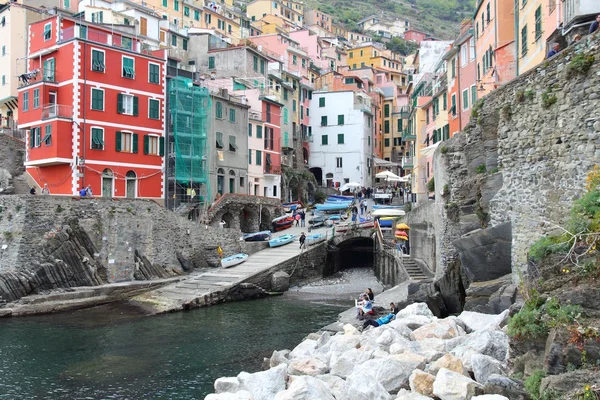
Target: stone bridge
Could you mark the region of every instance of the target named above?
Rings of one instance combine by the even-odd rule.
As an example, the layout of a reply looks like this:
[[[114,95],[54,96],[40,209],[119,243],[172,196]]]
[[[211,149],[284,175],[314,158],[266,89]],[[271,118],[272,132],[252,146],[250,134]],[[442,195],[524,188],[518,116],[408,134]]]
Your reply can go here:
[[[271,221],[284,213],[279,199],[258,196],[228,193],[224,195],[209,208],[205,216],[205,220],[207,220],[209,225],[218,227],[221,220],[226,223],[225,228],[239,229],[245,233],[249,233],[258,231],[271,229]]]

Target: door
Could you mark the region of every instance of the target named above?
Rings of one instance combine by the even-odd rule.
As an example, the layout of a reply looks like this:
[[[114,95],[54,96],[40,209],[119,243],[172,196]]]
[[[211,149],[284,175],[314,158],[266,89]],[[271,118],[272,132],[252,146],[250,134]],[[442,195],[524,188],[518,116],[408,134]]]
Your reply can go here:
[[[146,18],[140,17],[140,34],[143,36],[147,36],[147,20]]]
[[[48,114],[49,118],[56,117],[57,115],[57,92],[53,91],[49,91],[48,108]]]
[[[254,195],[257,196],[259,195],[259,185],[254,185]]]
[[[102,197],[111,198],[112,196],[113,178],[111,177],[103,177],[102,180]]]
[[[218,176],[217,179],[217,190],[220,195],[223,195],[224,189],[224,176]]]
[[[229,193],[235,193],[235,178],[230,178],[229,181]]]
[[[137,189],[136,185],[137,185],[136,175],[134,171],[129,171],[126,175],[126,197],[129,198],[136,198]]]

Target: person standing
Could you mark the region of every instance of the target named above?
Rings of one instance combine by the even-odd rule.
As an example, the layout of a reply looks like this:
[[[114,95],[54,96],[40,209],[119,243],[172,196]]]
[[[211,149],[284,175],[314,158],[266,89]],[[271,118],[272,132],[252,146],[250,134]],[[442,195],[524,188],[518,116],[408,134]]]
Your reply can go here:
[[[91,185],[88,185],[86,188],[86,196],[92,198],[93,198],[93,193]]]
[[[552,48],[547,55],[547,58],[550,58],[559,53],[560,49],[560,45],[557,43],[553,43],[552,46]]]
[[[306,215],[304,210],[303,209],[300,213],[301,221],[301,227],[305,227],[305,223]]]
[[[44,195],[49,195],[50,193],[47,183],[46,183],[42,189],[41,194]]]
[[[599,30],[600,24],[600,15],[597,15],[595,20],[590,26],[589,33],[591,34]]]

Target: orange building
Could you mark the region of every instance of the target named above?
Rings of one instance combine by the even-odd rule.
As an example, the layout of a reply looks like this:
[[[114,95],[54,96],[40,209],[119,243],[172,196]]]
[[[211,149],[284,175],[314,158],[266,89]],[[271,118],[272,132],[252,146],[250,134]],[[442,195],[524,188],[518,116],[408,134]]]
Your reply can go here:
[[[90,185],[95,194],[107,197],[142,197],[162,201],[164,192],[163,179],[164,162],[165,52],[141,50],[143,45],[137,37],[64,16],[53,16],[28,26],[29,50],[28,70],[23,72],[21,85],[19,89],[20,129],[27,129],[26,171],[40,188],[47,184],[52,195],[77,195],[80,188]]]

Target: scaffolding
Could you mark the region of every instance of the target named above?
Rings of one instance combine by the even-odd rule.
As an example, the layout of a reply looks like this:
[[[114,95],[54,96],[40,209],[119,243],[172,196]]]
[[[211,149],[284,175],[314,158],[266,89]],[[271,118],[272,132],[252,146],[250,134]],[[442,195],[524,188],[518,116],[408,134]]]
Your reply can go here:
[[[195,208],[198,212],[200,207],[206,208],[212,197],[209,176],[209,154],[207,146],[208,135],[210,127],[211,103],[209,90],[195,85],[191,79],[177,76],[170,79],[168,84],[169,144],[168,189],[168,207],[172,209],[180,208],[183,204],[188,209]]]

